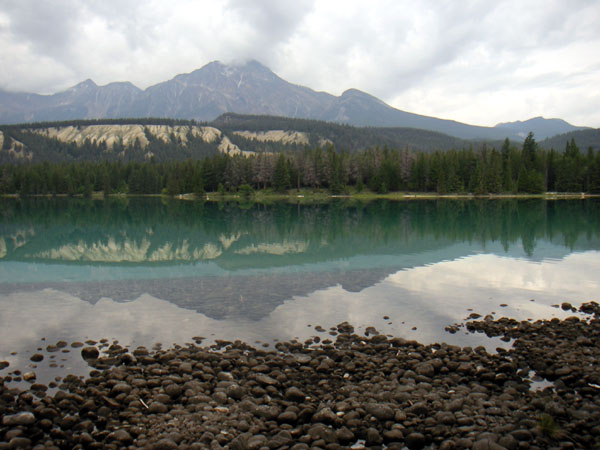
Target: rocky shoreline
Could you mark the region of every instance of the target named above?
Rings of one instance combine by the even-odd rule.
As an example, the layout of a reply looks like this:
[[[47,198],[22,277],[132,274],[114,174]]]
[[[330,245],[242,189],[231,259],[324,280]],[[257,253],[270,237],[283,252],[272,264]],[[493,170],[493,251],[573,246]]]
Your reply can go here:
[[[358,336],[350,324],[344,323],[328,331],[331,339],[278,343],[275,350],[258,349],[241,342],[218,341],[214,346],[202,346],[200,337],[196,343],[162,350],[138,348],[131,352],[118,344],[82,347],[82,354],[95,369],[86,378],[69,375],[48,386],[36,382],[34,374],[15,371],[0,380],[0,448],[65,448],[244,449],[373,448],[508,449],[597,448],[600,444],[600,306],[593,302],[581,305],[576,316],[561,320],[518,321],[505,318],[495,320],[490,316],[448,328],[451,333],[463,328],[512,341],[512,348],[491,354],[483,348],[460,347],[444,344],[423,345],[413,341],[381,335],[370,327],[367,336]],[[544,390],[533,390],[531,378],[534,374],[552,382]],[[9,387],[15,375],[30,382],[28,390]]]

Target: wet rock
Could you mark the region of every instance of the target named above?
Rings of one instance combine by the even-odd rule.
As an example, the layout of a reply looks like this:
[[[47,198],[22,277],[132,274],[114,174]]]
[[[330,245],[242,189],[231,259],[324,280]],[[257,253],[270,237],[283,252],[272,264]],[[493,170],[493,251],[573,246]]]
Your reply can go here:
[[[81,354],[84,359],[89,360],[93,360],[98,358],[99,356],[99,350],[95,347],[83,347],[81,351]]]
[[[44,358],[44,356],[43,355],[39,353],[34,353],[30,358],[31,361],[35,362],[39,362],[43,360]]]
[[[35,373],[36,372],[27,372],[23,374],[23,380],[26,381],[31,381],[36,379],[37,377]]]

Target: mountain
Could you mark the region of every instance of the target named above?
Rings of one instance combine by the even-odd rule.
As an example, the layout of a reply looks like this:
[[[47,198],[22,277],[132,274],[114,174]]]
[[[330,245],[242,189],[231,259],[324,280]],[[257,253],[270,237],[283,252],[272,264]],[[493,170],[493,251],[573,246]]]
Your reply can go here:
[[[546,119],[542,117],[536,117],[525,121],[517,121],[497,124],[494,128],[505,130],[510,130],[514,133],[518,134],[523,139],[527,136],[529,132],[533,132],[537,140],[543,140],[557,135],[579,130],[588,129],[585,127],[580,127],[574,126],[561,119]]]
[[[592,129],[590,128],[581,130],[573,131],[555,136],[552,137],[539,142],[540,146],[547,149],[554,149],[560,152],[564,151],[567,143],[574,139],[581,153],[585,154],[590,147],[596,151],[600,150],[600,129]]]
[[[505,139],[521,140],[528,131],[543,130],[541,138],[577,129],[562,121],[558,123],[540,118],[531,121],[500,124],[495,127],[482,127],[415,114],[394,108],[373,96],[355,89],[349,89],[339,97],[285,81],[257,61],[250,61],[242,65],[226,65],[216,61],[190,73],[178,75],[172,79],[141,90],[128,82],[112,83],[99,87],[90,79],[64,91],[51,95],[6,92],[0,90],[0,124],[82,119],[132,118],[153,117],[210,121],[227,112],[243,114],[268,115],[321,120],[359,126],[416,128],[442,133],[463,139],[496,140]],[[526,129],[535,125],[535,130]],[[573,129],[564,129],[565,125]]]

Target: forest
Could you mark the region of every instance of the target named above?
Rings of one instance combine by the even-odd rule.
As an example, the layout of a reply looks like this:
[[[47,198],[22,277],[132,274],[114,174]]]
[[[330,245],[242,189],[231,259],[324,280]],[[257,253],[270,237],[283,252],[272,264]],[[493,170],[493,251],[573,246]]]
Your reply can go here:
[[[258,189],[271,189],[278,192],[286,192],[291,189],[303,189],[326,190],[333,194],[356,193],[367,189],[377,193],[396,191],[426,192],[442,194],[453,193],[472,193],[478,195],[493,193],[510,193],[577,192],[600,193],[600,152],[590,148],[584,153],[572,138],[563,152],[541,149],[531,133],[519,147],[506,139],[499,150],[485,145],[478,149],[469,149],[427,152],[379,147],[357,152],[337,151],[332,145],[275,153],[262,153],[250,156],[220,154],[177,161],[157,161],[152,158],[146,161],[86,161],[67,163],[0,164],[0,194],[18,194],[22,196],[59,194],[91,196],[94,192],[132,194],[158,194],[175,195],[187,193],[201,194],[205,192],[240,192],[246,194]]]

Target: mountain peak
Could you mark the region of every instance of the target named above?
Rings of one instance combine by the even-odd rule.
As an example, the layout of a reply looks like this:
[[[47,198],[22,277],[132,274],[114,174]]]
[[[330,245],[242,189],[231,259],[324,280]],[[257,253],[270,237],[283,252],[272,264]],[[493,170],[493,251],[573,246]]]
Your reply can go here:
[[[68,89],[68,91],[80,91],[85,89],[96,88],[98,87],[94,81],[89,78],[85,80]]]

